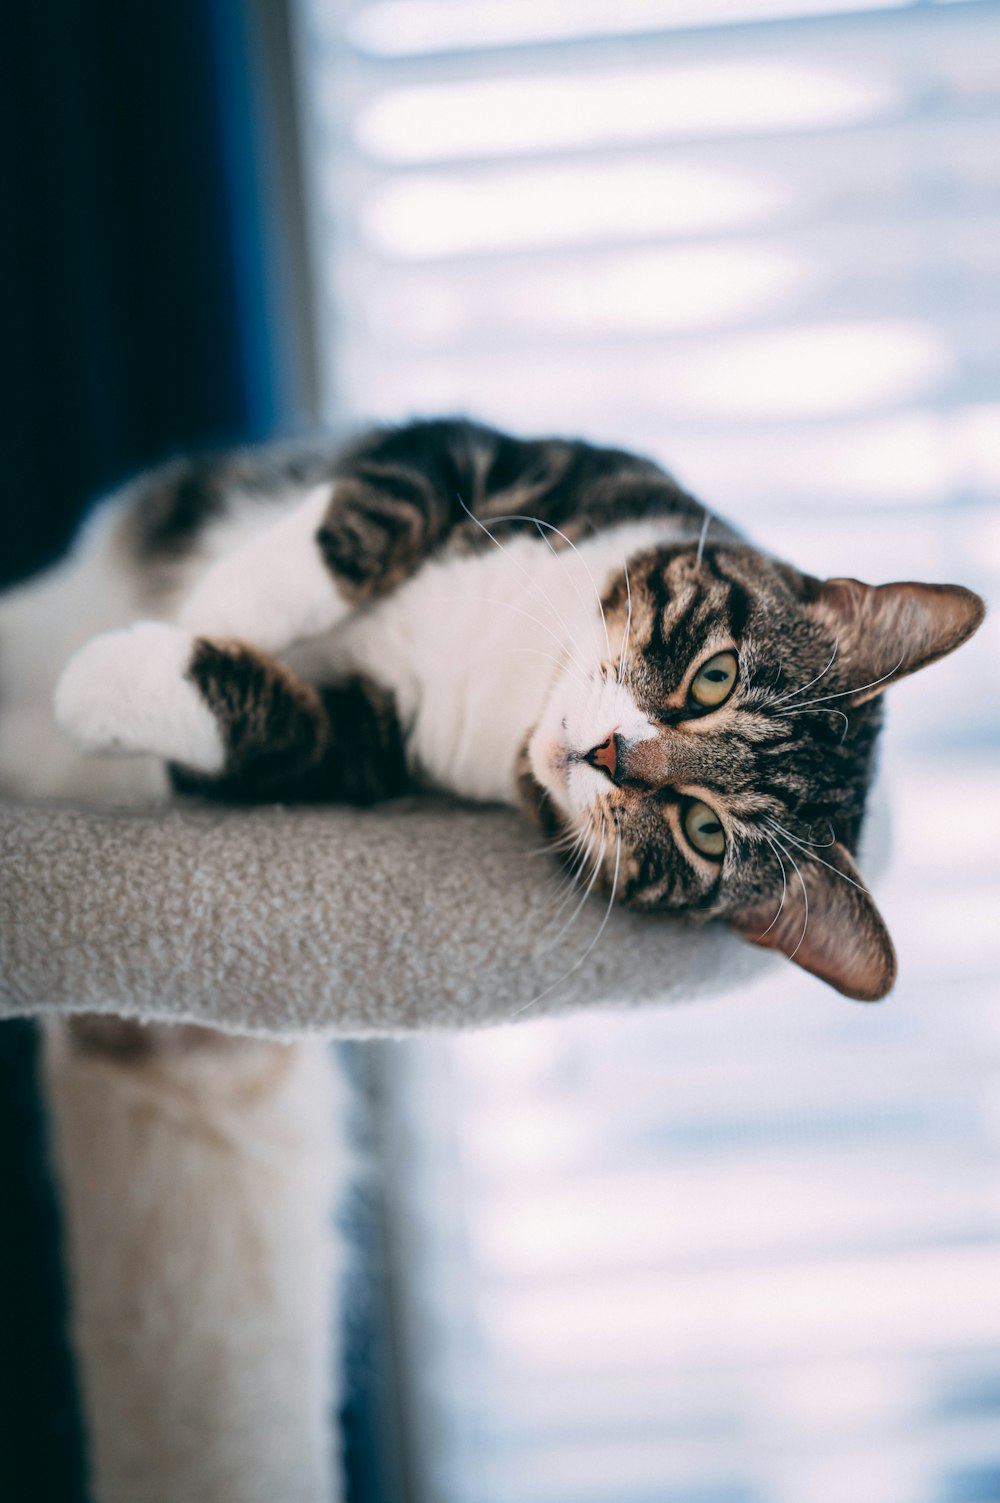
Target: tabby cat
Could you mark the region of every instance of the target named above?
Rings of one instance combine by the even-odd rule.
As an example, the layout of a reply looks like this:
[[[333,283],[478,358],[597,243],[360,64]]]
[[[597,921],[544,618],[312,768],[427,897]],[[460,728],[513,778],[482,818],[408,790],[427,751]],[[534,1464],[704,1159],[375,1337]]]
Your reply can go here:
[[[815,579],[757,550],[647,458],[578,441],[521,439],[457,418],[374,430],[340,449],[245,452],[209,461],[178,461],[140,480],[98,512],[70,564],[14,595],[0,626],[48,623],[46,663],[29,662],[7,679],[9,714],[0,718],[0,766],[19,793],[155,792],[169,780],[180,791],[230,801],[346,801],[363,804],[427,787],[521,807],[547,832],[582,885],[635,908],[723,920],[753,943],[777,949],[852,998],[879,999],[892,987],[896,963],[887,930],[853,863],[882,715],[882,690],[961,645],[983,620],[983,602],[962,586]],[[54,678],[56,720],[84,752],[153,753],[133,764],[90,762],[41,734],[35,684]]]

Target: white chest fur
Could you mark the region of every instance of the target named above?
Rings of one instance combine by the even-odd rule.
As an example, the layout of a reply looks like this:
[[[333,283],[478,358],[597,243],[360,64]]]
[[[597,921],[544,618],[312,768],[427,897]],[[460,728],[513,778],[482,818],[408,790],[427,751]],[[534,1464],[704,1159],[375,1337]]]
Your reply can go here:
[[[582,680],[596,674],[609,653],[598,598],[632,553],[678,536],[675,521],[622,525],[573,550],[554,552],[542,538],[520,537],[472,556],[432,561],[392,596],[355,616],[307,653],[292,655],[293,664],[311,677],[328,670],[363,672],[394,692],[407,731],[410,758],[433,782],[475,800],[512,800],[518,751],[541,715],[556,671],[568,661],[576,665]]]

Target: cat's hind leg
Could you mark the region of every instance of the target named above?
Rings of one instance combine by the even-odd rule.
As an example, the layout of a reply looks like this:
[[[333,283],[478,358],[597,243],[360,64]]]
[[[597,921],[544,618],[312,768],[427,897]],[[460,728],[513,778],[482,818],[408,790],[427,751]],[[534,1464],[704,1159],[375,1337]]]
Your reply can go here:
[[[409,785],[403,738],[392,696],[360,677],[320,690],[304,683],[288,667],[257,648],[237,641],[199,637],[182,627],[160,622],[140,622],[130,628],[96,637],[70,660],[55,691],[55,714],[60,726],[86,751],[132,754],[151,753],[168,761],[177,788],[235,802],[285,800],[369,802],[403,793]]]

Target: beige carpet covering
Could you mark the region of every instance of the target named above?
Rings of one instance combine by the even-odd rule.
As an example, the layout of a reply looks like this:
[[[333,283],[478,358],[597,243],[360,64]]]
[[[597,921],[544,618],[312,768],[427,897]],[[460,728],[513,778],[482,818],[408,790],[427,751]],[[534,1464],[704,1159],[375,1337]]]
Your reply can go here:
[[[362,1037],[485,1025],[577,1008],[699,998],[730,989],[782,962],[733,938],[721,927],[692,929],[660,917],[613,912],[597,944],[581,962],[603,919],[604,903],[593,897],[559,938],[579,899],[573,895],[559,912],[554,859],[523,820],[511,812],[419,800],[372,809],[223,809],[191,802],[149,812],[104,811],[0,801],[0,1016],[76,1011],[104,1012],[169,1022],[194,1021],[231,1031],[285,1038],[306,1034]]]

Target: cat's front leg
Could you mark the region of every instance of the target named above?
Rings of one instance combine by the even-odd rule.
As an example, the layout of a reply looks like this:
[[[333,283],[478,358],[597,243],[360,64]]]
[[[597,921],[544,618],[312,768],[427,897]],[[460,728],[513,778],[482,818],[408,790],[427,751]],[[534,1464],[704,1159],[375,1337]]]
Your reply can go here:
[[[420,444],[397,453],[401,434],[369,443],[347,459],[335,479],[318,486],[274,524],[221,559],[207,570],[183,605],[178,618],[182,625],[202,635],[235,637],[280,654],[296,642],[331,631],[355,609],[392,592],[412,576],[445,539],[463,512],[458,493],[443,481]]]
[[[403,735],[391,694],[360,676],[319,690],[303,682],[288,667],[257,648],[237,641],[199,637],[183,628],[162,622],[141,622],[125,630],[107,633],[92,640],[70,660],[55,690],[55,714],[60,725],[85,751],[155,755],[169,761],[175,784],[182,789],[236,802],[277,800],[371,802],[405,793],[410,785]]]
[[[210,566],[184,602],[178,616],[178,623],[192,632],[212,637],[228,637],[250,641],[269,652],[282,652],[296,642],[328,632],[350,613],[352,606],[323,557],[318,537],[332,502],[333,486],[329,482],[317,487],[281,519]]]

